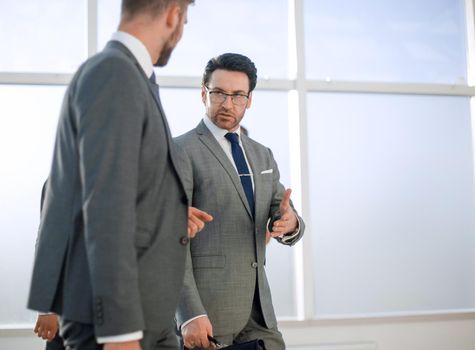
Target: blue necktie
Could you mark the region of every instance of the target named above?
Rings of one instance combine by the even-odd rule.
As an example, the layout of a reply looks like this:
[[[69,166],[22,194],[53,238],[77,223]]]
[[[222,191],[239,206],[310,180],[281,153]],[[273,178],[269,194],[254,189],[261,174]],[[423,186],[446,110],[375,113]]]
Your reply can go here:
[[[251,210],[252,215],[254,216],[254,196],[251,178],[251,174],[247,165],[242,148],[239,144],[239,138],[238,134],[234,133],[228,133],[224,136],[231,144],[231,148],[232,154],[236,167],[238,171],[241,182]]]

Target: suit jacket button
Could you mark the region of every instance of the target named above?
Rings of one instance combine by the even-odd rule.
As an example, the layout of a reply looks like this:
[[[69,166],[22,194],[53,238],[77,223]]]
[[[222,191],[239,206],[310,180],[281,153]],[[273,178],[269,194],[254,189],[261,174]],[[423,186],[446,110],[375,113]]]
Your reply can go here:
[[[258,263],[256,262],[252,262],[251,266],[253,267],[251,268],[257,268],[258,267]]]
[[[183,245],[187,245],[189,241],[189,238],[185,236],[182,236],[180,239],[180,243]]]

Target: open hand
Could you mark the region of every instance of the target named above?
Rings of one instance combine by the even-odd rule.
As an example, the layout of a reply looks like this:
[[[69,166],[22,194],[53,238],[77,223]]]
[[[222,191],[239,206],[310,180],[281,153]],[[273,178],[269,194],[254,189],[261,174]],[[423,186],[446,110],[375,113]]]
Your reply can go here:
[[[298,222],[297,217],[295,213],[290,205],[290,196],[292,191],[289,187],[284,193],[283,198],[280,204],[280,212],[281,216],[280,219],[275,221],[272,228],[271,237],[280,237],[288,233],[292,233],[296,231]]]

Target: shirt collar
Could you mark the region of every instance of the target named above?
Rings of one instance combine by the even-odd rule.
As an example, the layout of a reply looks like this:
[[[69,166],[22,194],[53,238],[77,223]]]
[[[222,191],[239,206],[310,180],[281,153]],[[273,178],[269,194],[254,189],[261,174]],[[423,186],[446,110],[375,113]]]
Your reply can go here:
[[[203,117],[203,121],[206,126],[217,140],[219,141],[225,138],[224,136],[229,132],[228,130],[219,128],[219,127],[214,124],[208,116]],[[240,142],[241,144],[240,135],[240,128],[239,128],[233,132],[237,133],[239,137]]]
[[[153,70],[153,66],[150,54],[143,43],[138,39],[130,34],[120,31],[116,31],[118,32],[113,33],[111,40],[117,41],[123,44],[132,54],[134,56],[145,73],[147,77],[151,77]]]

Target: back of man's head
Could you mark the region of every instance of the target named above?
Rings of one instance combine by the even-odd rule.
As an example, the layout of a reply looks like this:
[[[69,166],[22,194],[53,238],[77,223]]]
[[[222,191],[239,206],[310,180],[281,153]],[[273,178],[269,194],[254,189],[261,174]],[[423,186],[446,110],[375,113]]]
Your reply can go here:
[[[218,69],[226,70],[231,71],[236,71],[244,73],[248,76],[249,80],[249,92],[253,91],[256,85],[257,81],[257,70],[254,63],[246,56],[240,54],[234,53],[226,53],[210,59],[206,66],[202,79],[202,83],[205,87],[210,79],[213,72]]]
[[[122,0],[121,11],[122,15],[130,18],[140,13],[144,13],[146,12],[154,16],[158,16],[164,12],[170,5],[176,4],[183,8],[188,5],[194,3],[194,0]]]

